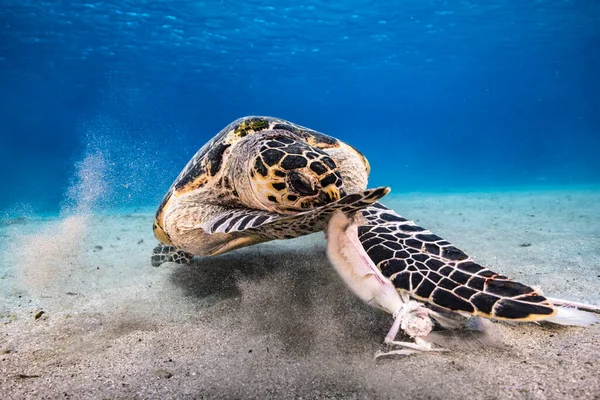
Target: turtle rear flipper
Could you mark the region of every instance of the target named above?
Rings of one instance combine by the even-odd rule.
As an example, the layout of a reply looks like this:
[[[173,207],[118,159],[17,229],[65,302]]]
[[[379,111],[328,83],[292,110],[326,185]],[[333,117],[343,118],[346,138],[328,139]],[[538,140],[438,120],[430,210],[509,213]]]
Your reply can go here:
[[[159,244],[154,248],[153,253],[151,257],[151,262],[152,266],[157,267],[166,262],[174,262],[180,264],[186,264],[191,262],[193,255],[182,250],[177,248],[178,247],[163,244]]]

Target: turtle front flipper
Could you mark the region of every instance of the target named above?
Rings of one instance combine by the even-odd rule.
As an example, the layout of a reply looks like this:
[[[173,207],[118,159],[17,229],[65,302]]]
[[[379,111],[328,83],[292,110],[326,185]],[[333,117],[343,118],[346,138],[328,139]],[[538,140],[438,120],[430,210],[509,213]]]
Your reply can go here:
[[[486,268],[475,262],[466,254],[447,241],[401,216],[381,204],[377,204],[361,212],[364,221],[358,224],[358,238],[365,252],[385,277],[389,279],[398,290],[406,292],[416,299],[456,312],[484,316],[490,318],[524,321],[532,321],[549,318],[556,312],[552,304],[544,297],[532,288],[509,279]]]
[[[447,241],[401,216],[379,203],[360,211],[360,217],[355,218],[358,239],[365,253],[385,278],[389,280],[400,293],[407,293],[415,299],[464,315],[482,316],[488,318],[515,321],[531,321],[546,320],[560,324],[575,325],[588,325],[598,321],[592,314],[556,306],[539,291],[494,272],[476,262],[461,250]]]
[[[236,242],[235,248],[270,240],[293,238],[324,230],[332,214],[337,210],[351,215],[364,208],[369,206],[387,194],[390,189],[386,187],[374,188],[344,196],[340,199],[325,205],[307,211],[290,214],[280,214],[261,210],[241,209],[224,210],[223,212],[215,214],[210,220],[195,227],[209,234],[228,234],[232,242]],[[220,254],[233,249],[229,244],[225,243],[222,247],[216,250],[212,255]],[[240,241],[244,242],[242,246],[236,244]]]
[[[376,357],[390,355],[407,355],[416,352],[444,350],[433,346],[428,340],[435,319],[442,327],[453,329],[461,325],[448,324],[447,317],[434,309],[425,307],[410,297],[466,317],[474,316],[515,321],[533,321],[542,320],[565,325],[590,325],[600,321],[594,314],[576,309],[560,306],[562,299],[555,304],[532,288],[495,273],[475,262],[465,253],[448,242],[401,216],[378,202],[357,212],[354,216],[337,213],[331,218],[327,229],[328,245],[327,253],[332,264],[351,290],[366,303],[392,314],[394,322],[384,341],[388,345],[402,348],[383,353],[378,352]],[[415,342],[399,342],[394,339],[400,328]],[[597,307],[587,306],[589,310],[596,311]]]
[[[157,267],[166,262],[174,262],[180,264],[186,264],[191,262],[193,255],[184,251],[173,246],[167,245],[161,243],[154,248],[153,253],[151,257],[151,262],[152,266]]]
[[[169,241],[166,246],[157,248],[153,257],[156,263],[171,261],[170,258],[183,259],[193,256],[210,256],[219,255],[240,248],[272,240],[292,238],[321,231],[326,227],[329,217],[338,209],[351,214],[374,203],[389,192],[389,188],[382,187],[370,189],[344,196],[339,200],[302,212],[296,212],[292,214],[282,214],[270,211],[245,208],[227,208],[223,206],[207,204],[198,213],[194,207],[180,207],[181,214],[170,215],[170,221],[176,222],[176,228],[170,230]],[[169,245],[176,246],[172,249],[183,253],[167,252]]]

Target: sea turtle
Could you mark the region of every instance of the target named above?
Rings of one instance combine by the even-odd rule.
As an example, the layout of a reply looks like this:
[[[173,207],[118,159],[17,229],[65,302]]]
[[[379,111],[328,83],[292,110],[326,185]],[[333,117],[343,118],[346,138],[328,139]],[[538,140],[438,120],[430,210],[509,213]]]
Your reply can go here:
[[[365,190],[370,167],[365,157],[354,148],[334,138],[280,119],[269,117],[245,117],[232,122],[198,151],[175,180],[158,208],[154,224],[154,234],[163,245],[156,248],[152,259],[154,266],[166,261],[187,262],[193,255],[206,256],[220,254],[238,248],[270,240],[292,238],[323,230],[332,212],[339,208],[348,213],[370,205],[389,192],[386,187]]]
[[[346,283],[363,300],[392,314],[395,320],[385,342],[406,348],[392,353],[407,354],[417,351],[438,350],[424,339],[436,323],[452,327],[448,313],[514,321],[549,321],[566,324],[588,324],[598,321],[592,314],[560,307],[570,303],[545,298],[540,291],[493,272],[477,263],[455,246],[394,212],[377,201],[389,192],[388,188],[365,189],[370,169],[368,161],[358,150],[335,138],[281,119],[254,116],[239,119],[228,125],[194,155],[172,185],[158,208],[154,224],[154,234],[161,243],[154,251],[152,262],[155,267],[166,261],[187,262],[194,256],[207,256],[220,254],[242,247],[275,239],[285,239],[326,230],[329,258]],[[393,341],[400,327],[415,339],[415,343]]]

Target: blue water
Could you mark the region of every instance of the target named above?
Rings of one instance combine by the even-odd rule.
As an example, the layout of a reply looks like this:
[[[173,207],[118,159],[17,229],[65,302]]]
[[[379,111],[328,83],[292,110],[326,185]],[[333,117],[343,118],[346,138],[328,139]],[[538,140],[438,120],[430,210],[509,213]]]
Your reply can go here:
[[[0,9],[0,155],[1,211],[27,206],[36,211],[57,211],[62,205],[84,154],[101,152],[106,162],[104,178],[109,188],[101,203],[111,207],[156,205],[182,167],[201,145],[235,118],[250,114],[277,116],[343,139],[363,151],[372,163],[372,185],[390,184],[395,192],[430,191],[595,184],[600,181],[600,2],[592,0],[553,1],[424,1],[247,1],[61,1],[3,0]]]

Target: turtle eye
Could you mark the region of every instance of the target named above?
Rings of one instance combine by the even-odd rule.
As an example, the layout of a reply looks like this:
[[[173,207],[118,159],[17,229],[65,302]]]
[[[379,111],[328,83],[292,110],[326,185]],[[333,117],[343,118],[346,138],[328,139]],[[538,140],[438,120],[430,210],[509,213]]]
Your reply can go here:
[[[293,171],[288,174],[288,178],[289,184],[293,190],[303,196],[315,196],[318,192],[318,188],[315,187],[308,177],[297,172]]]

